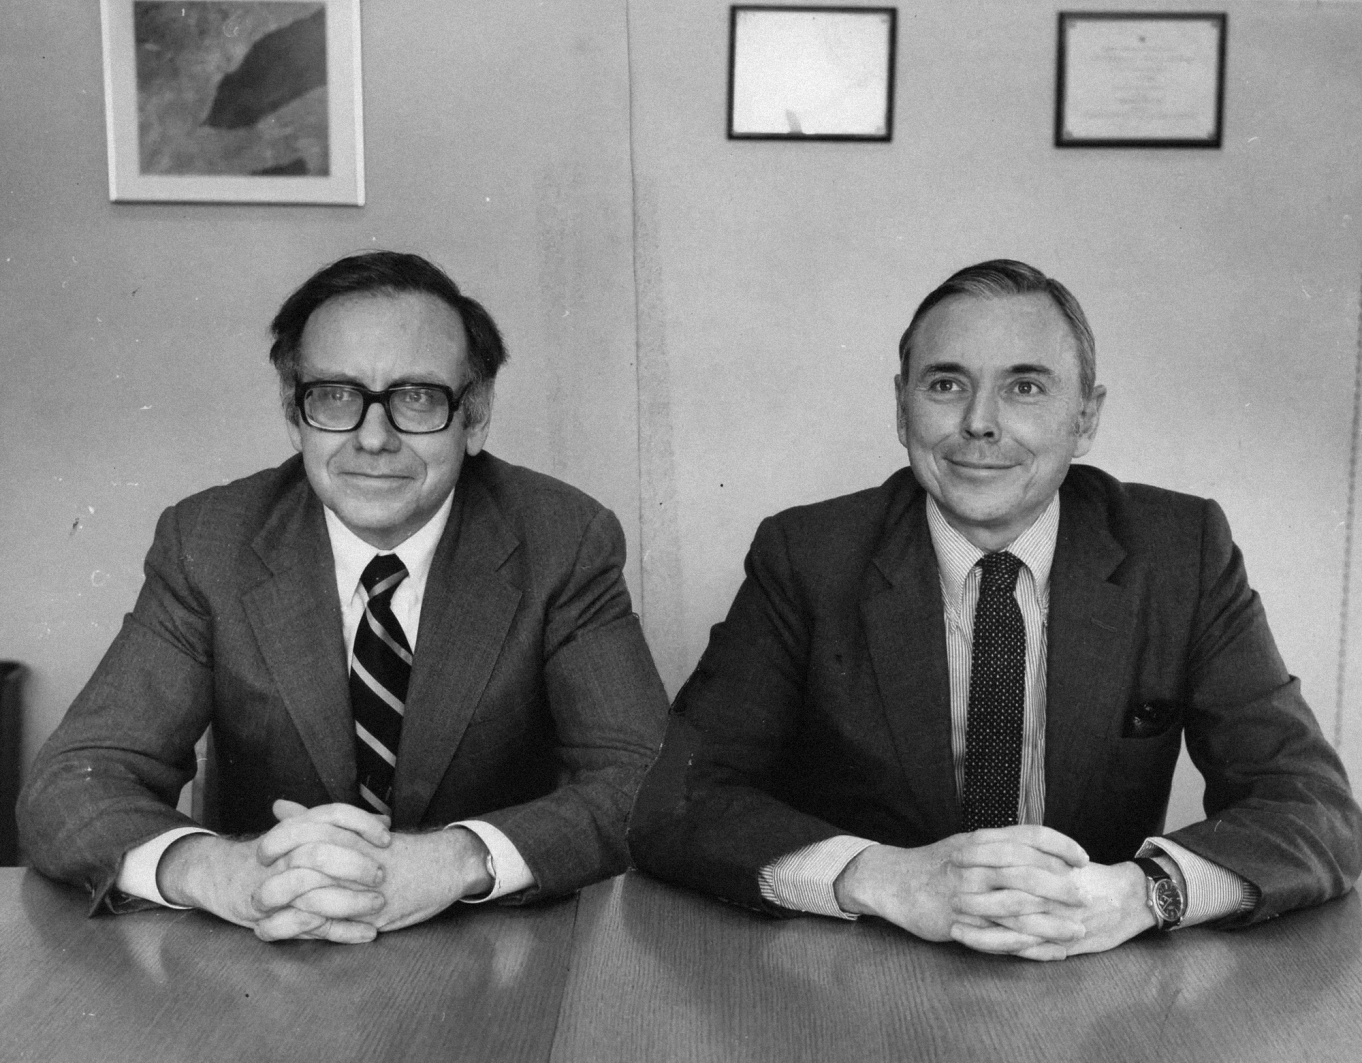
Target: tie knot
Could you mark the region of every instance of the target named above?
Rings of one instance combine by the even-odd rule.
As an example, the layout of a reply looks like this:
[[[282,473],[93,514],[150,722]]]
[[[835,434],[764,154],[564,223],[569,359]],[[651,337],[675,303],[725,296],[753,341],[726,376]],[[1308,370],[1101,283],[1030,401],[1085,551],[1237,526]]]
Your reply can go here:
[[[370,599],[385,597],[391,594],[408,574],[404,565],[396,554],[375,555],[361,573],[361,583]]]
[[[1017,577],[1022,563],[1016,556],[1005,550],[984,555],[978,563],[982,570],[982,590],[1011,593],[1015,587]]]

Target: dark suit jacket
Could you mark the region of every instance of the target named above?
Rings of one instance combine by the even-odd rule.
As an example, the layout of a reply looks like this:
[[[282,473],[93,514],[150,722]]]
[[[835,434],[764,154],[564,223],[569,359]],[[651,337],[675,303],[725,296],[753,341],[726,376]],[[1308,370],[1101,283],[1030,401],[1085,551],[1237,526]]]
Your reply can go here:
[[[34,866],[50,876],[86,885],[100,904],[128,849],[190,820],[174,811],[178,792],[195,771],[194,743],[211,722],[217,762],[210,825],[230,833],[257,833],[272,827],[271,803],[281,796],[308,805],[358,801],[346,658],[332,557],[321,506],[296,456],[278,468],[191,497],[163,513],[147,562],[140,598],[94,675],[37,758],[18,806],[23,840]],[[563,483],[483,454],[464,461],[451,514],[427,579],[392,799],[395,830],[431,827],[474,816],[499,827],[523,855],[538,884],[516,900],[562,894],[625,868],[624,819],[663,730],[667,702],[623,579],[624,540],[616,518],[592,499]]]
[[[783,513],[761,524],[746,562],[746,580],[676,704],[663,752],[640,793],[630,834],[636,864],[664,878],[762,908],[756,871],[788,852],[845,832],[900,846],[926,845],[963,829],[953,769],[944,620],[937,565],[926,518],[926,495],[906,468],[878,488]],[[1255,883],[1263,892],[1254,919],[1346,892],[1359,872],[1361,818],[1341,766],[1280,659],[1221,510],[1215,503],[1141,485],[1124,485],[1091,467],[1073,465],[1061,489],[1061,518],[1050,586],[1045,740],[1046,824],[1075,839],[1100,863],[1128,861],[1146,836],[1160,834],[1182,735],[1206,782],[1206,819],[1169,837]]]

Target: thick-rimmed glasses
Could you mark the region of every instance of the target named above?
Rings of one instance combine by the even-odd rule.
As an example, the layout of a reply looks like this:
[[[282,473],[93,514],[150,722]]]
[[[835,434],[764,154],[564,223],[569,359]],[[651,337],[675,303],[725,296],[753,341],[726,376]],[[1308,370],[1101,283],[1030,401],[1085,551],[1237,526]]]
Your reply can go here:
[[[345,432],[356,430],[363,422],[370,405],[377,403],[383,407],[390,423],[397,431],[408,434],[428,434],[442,431],[450,425],[473,382],[469,380],[457,393],[447,386],[435,383],[400,385],[376,392],[347,382],[327,381],[296,382],[294,402],[307,424],[320,431]]]

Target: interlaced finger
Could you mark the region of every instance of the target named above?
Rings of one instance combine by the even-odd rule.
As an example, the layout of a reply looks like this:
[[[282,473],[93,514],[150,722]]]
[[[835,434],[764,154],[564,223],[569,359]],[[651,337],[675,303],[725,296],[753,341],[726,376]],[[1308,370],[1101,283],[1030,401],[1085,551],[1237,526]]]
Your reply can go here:
[[[1014,931],[1057,943],[1071,945],[1083,939],[1086,935],[1086,929],[1081,921],[1052,913],[1036,913],[1012,917],[1004,916],[998,918],[995,923]]]
[[[334,844],[309,842],[292,849],[278,860],[268,865],[271,871],[281,872],[293,868],[306,868],[320,872],[339,883],[350,883],[362,888],[375,888],[384,881],[385,873],[381,863],[365,853]]]
[[[954,912],[994,920],[1004,917],[1027,915],[1055,911],[1059,906],[1048,899],[1022,891],[999,889],[976,893],[959,893],[951,898],[951,907]]]
[[[996,925],[981,928],[955,923],[950,928],[951,937],[958,942],[977,951],[999,954],[1018,954],[1025,950],[1054,944],[1040,937],[1019,932],[1007,927]]]
[[[984,894],[997,891],[1013,891],[1029,894],[1055,904],[1074,906],[1082,903],[1080,888],[1068,873],[1055,874],[1039,868],[1022,866],[1021,867],[973,868],[959,871],[958,880],[961,894]]]
[[[254,929],[256,936],[264,941],[276,941],[300,938],[321,927],[326,920],[324,916],[289,907],[285,907],[256,922]]]
[[[307,868],[294,868],[270,875],[253,891],[251,901],[256,910],[264,915],[289,905],[294,899],[311,890],[334,884],[332,880],[320,872]]]
[[[390,817],[375,814],[353,805],[342,803],[333,803],[307,808],[295,802],[280,799],[273,802],[272,811],[281,822],[292,820],[327,823],[357,833],[376,846],[388,845],[390,829]]]
[[[361,852],[380,847],[372,844],[364,836],[334,824],[295,817],[281,822],[256,841],[257,860],[263,865],[272,864],[292,850],[307,844],[324,843]]]
[[[378,931],[371,924],[346,920],[329,919],[319,928],[308,933],[306,937],[342,944],[358,944],[370,942],[377,937]]]
[[[1067,866],[1076,867],[1085,866],[1089,861],[1088,855],[1077,842],[1063,834],[1050,828],[1038,825],[1021,825],[1010,827],[982,829],[969,834],[965,843],[957,850],[957,854],[981,848],[988,849],[995,845],[1017,846],[1034,854],[1044,854],[1058,859]],[[1035,856],[1025,860],[1017,860],[1015,852],[1012,857],[1004,859],[1005,863],[1036,862]]]
[[[299,895],[290,903],[292,908],[330,919],[364,920],[383,910],[385,899],[382,894],[375,892],[361,892],[333,886],[322,886]]]

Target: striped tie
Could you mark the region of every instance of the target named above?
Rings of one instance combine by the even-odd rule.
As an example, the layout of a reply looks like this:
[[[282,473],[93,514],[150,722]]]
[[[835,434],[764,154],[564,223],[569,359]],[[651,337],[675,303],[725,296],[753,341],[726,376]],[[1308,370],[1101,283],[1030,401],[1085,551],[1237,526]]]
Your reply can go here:
[[[1022,562],[1009,552],[987,553],[978,563],[982,570],[982,580],[974,618],[971,673],[968,703],[965,785],[962,803],[965,830],[1015,825],[1018,821],[1021,752],[1025,698],[1025,627],[1013,592]]]
[[[357,775],[362,802],[377,813],[391,815],[390,801],[412,658],[409,644],[391,609],[391,597],[408,572],[396,554],[376,555],[362,573],[360,582],[367,601],[355,636],[350,677],[350,693],[356,732]]]

